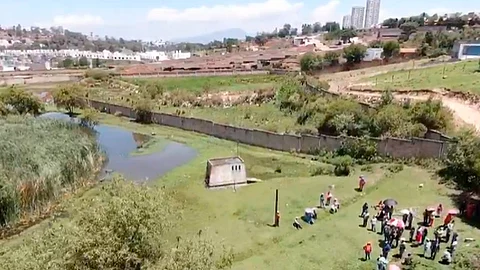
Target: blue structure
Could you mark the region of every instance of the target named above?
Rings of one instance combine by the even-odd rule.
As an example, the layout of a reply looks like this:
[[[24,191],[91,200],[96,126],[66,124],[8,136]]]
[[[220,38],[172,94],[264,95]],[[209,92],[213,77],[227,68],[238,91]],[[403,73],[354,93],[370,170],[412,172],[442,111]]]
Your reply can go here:
[[[476,59],[480,59],[480,40],[475,40],[473,41],[464,41],[455,43],[455,44],[452,50],[452,57],[458,59],[463,60]]]

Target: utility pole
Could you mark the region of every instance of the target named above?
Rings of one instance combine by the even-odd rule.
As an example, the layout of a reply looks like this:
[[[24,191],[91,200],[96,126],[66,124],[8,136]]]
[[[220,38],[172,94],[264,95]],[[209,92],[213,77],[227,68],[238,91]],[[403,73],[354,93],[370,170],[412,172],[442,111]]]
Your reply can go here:
[[[275,194],[275,204],[274,221],[274,226],[277,227],[279,226],[279,220],[277,219],[278,205],[279,194],[278,193],[278,189],[276,189]]]

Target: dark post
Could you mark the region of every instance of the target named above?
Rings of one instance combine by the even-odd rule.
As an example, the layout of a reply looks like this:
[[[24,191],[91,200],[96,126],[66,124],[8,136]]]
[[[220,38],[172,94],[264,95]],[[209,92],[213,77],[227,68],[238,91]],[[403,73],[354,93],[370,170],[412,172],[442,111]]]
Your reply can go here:
[[[444,63],[442,74],[442,76],[445,76],[446,69],[446,65]]]
[[[276,189],[275,194],[275,204],[274,221],[274,226],[277,227],[279,226],[279,220],[277,219],[278,205],[278,189]]]
[[[408,76],[407,80],[410,80],[411,73],[411,69],[410,71],[409,69]]]

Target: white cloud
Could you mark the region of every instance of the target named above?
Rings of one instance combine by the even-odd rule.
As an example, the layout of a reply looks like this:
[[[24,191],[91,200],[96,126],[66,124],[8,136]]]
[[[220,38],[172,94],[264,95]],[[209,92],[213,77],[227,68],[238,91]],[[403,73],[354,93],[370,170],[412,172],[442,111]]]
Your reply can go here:
[[[59,15],[54,17],[51,22],[36,23],[35,25],[42,27],[58,26],[69,27],[77,27],[94,26],[103,25],[104,21],[102,17],[93,15],[86,14],[80,15],[70,14],[72,15]]]
[[[341,23],[341,15],[337,14],[337,9],[341,1],[337,0],[332,0],[327,3],[327,4],[320,6],[316,7],[313,11],[312,15],[313,17],[312,21],[317,22],[325,23],[331,21],[340,21]]]
[[[55,16],[53,19],[53,24],[55,25],[70,26],[81,26],[102,25],[105,21],[99,16],[85,14],[83,15],[63,15]]]
[[[242,5],[217,5],[208,7],[206,6],[197,7],[180,10],[166,7],[152,9],[148,13],[146,18],[150,21],[178,22],[180,21],[187,22],[185,21],[208,22],[227,22],[236,21],[234,22],[253,20],[261,20],[267,17],[277,16],[285,14],[293,14],[303,7],[303,3],[297,2],[297,3],[286,0],[268,0],[264,2],[249,3]]]

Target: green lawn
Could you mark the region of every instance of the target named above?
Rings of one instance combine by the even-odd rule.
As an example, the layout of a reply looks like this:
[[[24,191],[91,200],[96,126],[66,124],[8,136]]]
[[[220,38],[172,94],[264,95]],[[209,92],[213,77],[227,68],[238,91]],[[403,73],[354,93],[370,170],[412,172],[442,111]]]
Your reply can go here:
[[[412,70],[406,70],[391,72],[368,78],[363,81],[365,82],[369,82],[374,85],[376,84],[375,88],[382,89],[390,88],[391,89],[416,90],[425,89],[444,88],[456,91],[467,91],[475,93],[480,93],[480,72],[475,72],[479,67],[478,61],[469,61],[467,62],[460,62],[453,64],[447,64],[439,66]]]
[[[420,209],[443,202],[446,208],[451,207],[451,201],[448,196],[452,191],[441,185],[425,170],[413,167],[405,167],[403,171],[393,174],[387,169],[388,165],[374,165],[371,171],[363,171],[359,166],[350,177],[310,176],[311,171],[322,164],[305,156],[300,156],[243,145],[198,134],[165,127],[140,125],[111,116],[103,115],[102,123],[116,125],[147,134],[156,133],[155,137],[178,141],[189,145],[197,150],[199,154],[193,161],[172,171],[152,184],[162,187],[176,199],[184,216],[175,221],[176,225],[170,236],[173,242],[177,235],[187,237],[196,235],[199,230],[217,244],[233,248],[235,255],[234,269],[373,269],[373,262],[367,263],[358,260],[362,255],[362,246],[367,241],[377,242],[380,237],[358,226],[361,221],[358,217],[362,204],[366,201],[372,204],[387,197],[393,197],[399,201],[399,208],[413,207]],[[259,183],[233,189],[206,190],[203,186],[203,182],[206,160],[210,158],[235,155],[237,152],[246,162],[248,176],[264,180]],[[328,185],[335,185],[334,195],[343,203],[340,212],[335,215],[320,213],[318,222],[312,226],[304,224],[303,231],[295,231],[290,224],[296,216],[301,216],[305,208],[317,205],[319,193],[327,191]],[[273,220],[274,198],[274,189],[279,189],[281,220],[280,228],[269,227]],[[0,241],[0,244],[11,246],[12,250],[33,232],[45,227],[44,223],[8,241]],[[474,229],[458,220],[456,226],[462,238],[480,236],[478,229]],[[359,174],[365,174],[368,180],[366,193],[361,194],[354,191]],[[445,269],[437,263],[415,256],[423,265],[416,269]],[[468,247],[462,242],[458,252],[472,252],[479,249],[476,243]],[[95,195],[95,188],[82,197],[88,199]],[[379,254],[380,248],[375,244],[373,254],[375,258]],[[418,186],[421,182],[425,185],[421,190]],[[59,222],[69,222],[65,218]],[[416,249],[413,254],[420,253]]]
[[[139,85],[152,84],[152,83],[161,85],[165,91],[180,90],[187,90],[197,94],[201,94],[205,92],[234,91],[243,91],[248,90],[250,91],[258,89],[274,87],[276,82],[281,81],[281,76],[271,75],[240,75],[238,76],[207,76],[189,77],[167,78],[144,78],[126,79],[126,81]]]

